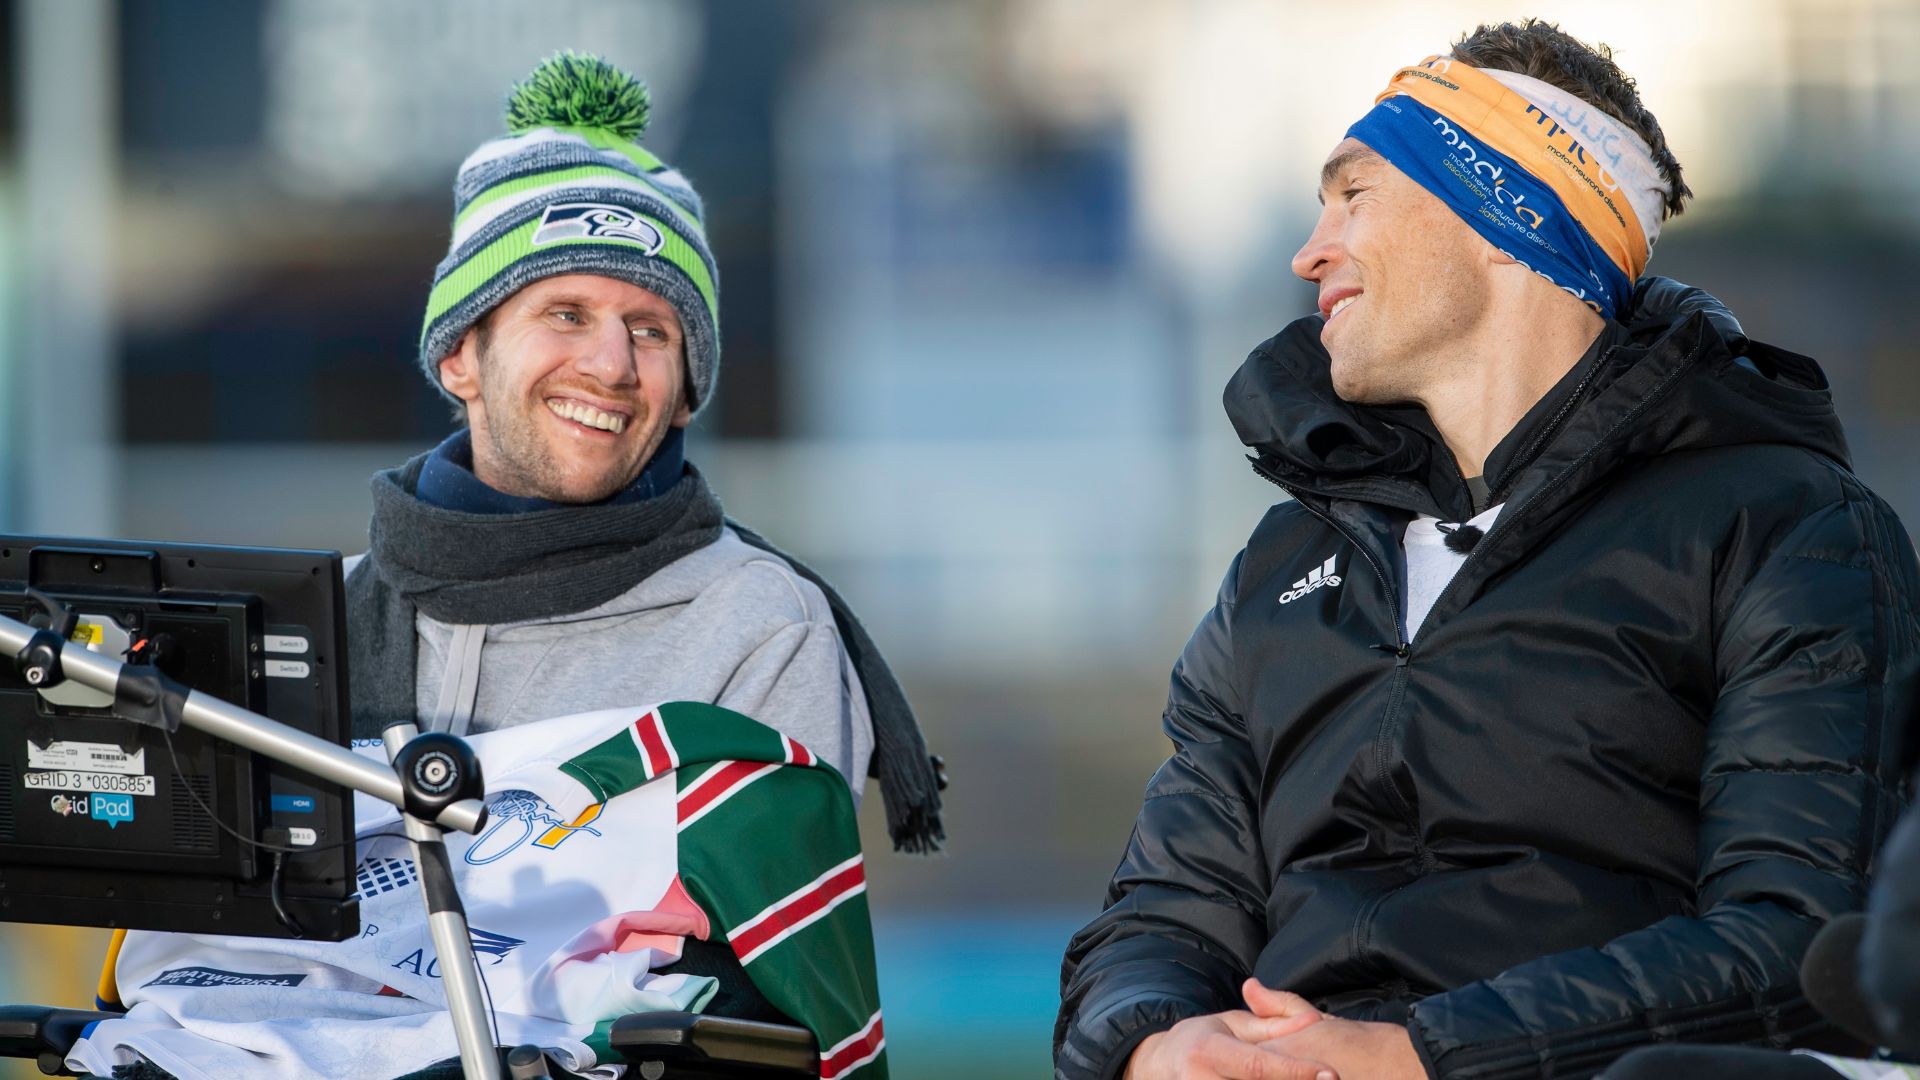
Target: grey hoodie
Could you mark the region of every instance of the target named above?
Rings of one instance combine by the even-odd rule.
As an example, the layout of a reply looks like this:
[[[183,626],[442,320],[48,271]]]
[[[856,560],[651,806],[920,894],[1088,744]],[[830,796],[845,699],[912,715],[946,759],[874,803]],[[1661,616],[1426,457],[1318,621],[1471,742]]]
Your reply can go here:
[[[749,545],[728,527],[718,540],[658,570],[627,591],[592,609],[553,618],[489,625],[448,624],[417,612],[416,701],[422,729],[465,735],[591,710],[682,700],[710,702],[739,712],[793,737],[842,773],[859,804],[874,743],[867,702],[823,592],[776,555]]]

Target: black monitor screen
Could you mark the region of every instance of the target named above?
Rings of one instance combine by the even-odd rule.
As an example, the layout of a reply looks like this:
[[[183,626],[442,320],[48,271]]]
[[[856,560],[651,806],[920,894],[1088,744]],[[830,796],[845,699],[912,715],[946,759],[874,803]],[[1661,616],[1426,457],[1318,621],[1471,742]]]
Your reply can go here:
[[[340,787],[186,727],[171,734],[112,717],[109,696],[71,681],[39,692],[29,686],[9,658],[0,658],[0,920],[241,935],[344,939],[358,931],[357,903],[353,899],[352,795]],[[26,623],[41,611],[29,587],[68,607],[78,618],[71,639],[114,659],[153,664],[180,683],[344,746],[349,728],[341,558],[337,552],[0,536],[0,614]]]

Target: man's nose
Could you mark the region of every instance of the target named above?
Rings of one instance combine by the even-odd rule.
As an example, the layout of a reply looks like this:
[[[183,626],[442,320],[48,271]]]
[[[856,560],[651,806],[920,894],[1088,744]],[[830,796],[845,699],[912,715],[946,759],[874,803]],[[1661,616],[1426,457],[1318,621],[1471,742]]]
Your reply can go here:
[[[604,386],[615,387],[631,385],[637,380],[637,369],[633,355],[631,331],[622,321],[603,322],[582,344],[573,365],[577,371],[594,379]]]
[[[1296,276],[1316,284],[1344,255],[1338,243],[1338,231],[1331,208],[1325,208],[1320,215],[1313,232],[1291,260],[1291,267]]]

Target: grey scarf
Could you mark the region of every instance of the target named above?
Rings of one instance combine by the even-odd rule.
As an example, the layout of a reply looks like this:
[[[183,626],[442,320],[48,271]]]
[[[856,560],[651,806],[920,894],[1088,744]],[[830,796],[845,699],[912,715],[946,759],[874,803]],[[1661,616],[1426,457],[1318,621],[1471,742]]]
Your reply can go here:
[[[616,597],[667,565],[719,539],[724,522],[746,542],[781,557],[826,594],[845,646],[865,689],[876,740],[871,772],[880,782],[891,836],[897,850],[928,854],[943,843],[939,790],[942,783],[904,693],[865,629],[836,591],[814,572],[739,524],[725,521],[718,499],[691,464],[677,484],[661,496],[636,502],[502,514],[465,513],[432,506],[414,495],[427,454],[374,476],[370,552],[346,581],[353,737],[376,739],[389,723],[417,718],[415,611],[449,623],[486,624],[544,618],[586,610]]]

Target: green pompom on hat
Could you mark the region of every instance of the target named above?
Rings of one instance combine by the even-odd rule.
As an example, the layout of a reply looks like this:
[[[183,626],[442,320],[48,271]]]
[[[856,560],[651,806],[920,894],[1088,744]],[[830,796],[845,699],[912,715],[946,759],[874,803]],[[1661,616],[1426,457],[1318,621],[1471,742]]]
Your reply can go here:
[[[603,129],[628,141],[638,142],[649,120],[650,96],[645,83],[597,57],[576,54],[568,51],[548,59],[509,94],[507,117],[509,131],[517,135],[539,127],[583,127]]]
[[[505,113],[509,134],[480,145],[461,166],[454,188],[455,210],[449,252],[436,269],[421,339],[420,363],[430,382],[444,394],[438,363],[457,347],[465,332],[502,301],[535,280],[564,274],[591,273],[623,280],[654,292],[675,307],[685,338],[689,401],[696,411],[709,400],[719,361],[718,272],[705,236],[703,205],[686,178],[640,145],[652,107],[646,83],[600,58],[568,51],[548,58],[510,92]]]

